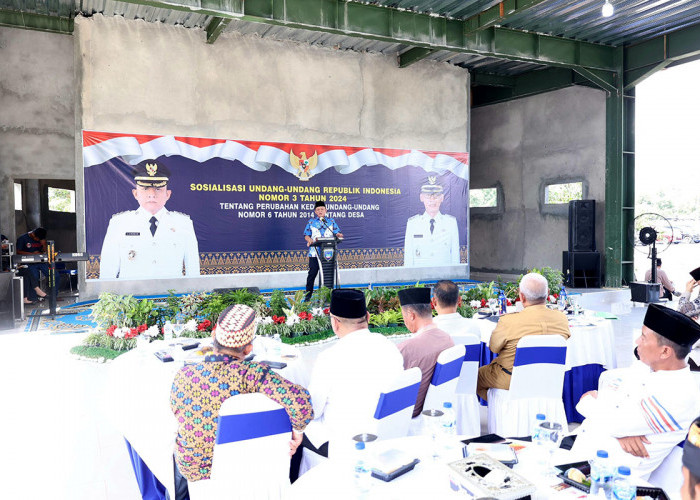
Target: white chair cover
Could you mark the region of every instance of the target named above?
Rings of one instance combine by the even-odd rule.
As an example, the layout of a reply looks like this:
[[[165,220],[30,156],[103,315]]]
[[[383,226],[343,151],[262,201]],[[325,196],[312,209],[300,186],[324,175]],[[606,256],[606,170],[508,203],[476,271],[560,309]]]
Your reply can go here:
[[[480,338],[476,335],[452,336],[456,345],[465,345],[465,355],[456,389],[455,406],[455,411],[457,419],[457,434],[471,437],[481,435],[480,418],[480,405],[476,394],[476,390],[481,349]]]
[[[234,396],[227,399],[221,406],[212,466],[211,479],[189,483],[190,500],[259,499],[275,499],[284,497],[289,487],[289,468],[290,464],[289,445],[291,438],[291,425],[285,409],[262,394],[254,393]]]
[[[389,439],[407,436],[417,396],[421,378],[421,370],[416,367],[404,371],[394,380],[383,389],[379,397],[373,420],[375,425],[366,431],[374,433],[381,439]],[[350,459],[353,451],[351,442],[339,443],[331,439],[328,448],[329,459],[339,460]],[[305,448],[302,453],[302,459],[299,472],[299,476],[327,459]]]
[[[374,417],[377,421],[377,435],[379,439],[389,439],[407,436],[421,380],[421,370],[417,366],[401,373],[380,395]]]
[[[488,389],[488,431],[506,437],[520,437],[530,435],[537,413],[543,413],[548,420],[566,424],[567,422],[562,397],[566,355],[566,341],[561,335],[532,335],[524,337],[518,342],[509,390],[495,389]]]
[[[681,496],[680,492],[683,481],[682,468],[682,460],[683,450],[681,446],[674,446],[673,450],[667,455],[661,463],[650,475],[648,480],[651,485],[661,488],[666,492],[671,500],[680,500]]]
[[[465,351],[465,345],[456,345],[442,351],[438,356],[433,376],[427,391],[423,407],[424,410],[433,409],[442,410],[444,402],[451,402],[454,410],[456,402],[456,390],[462,368]],[[424,432],[422,414],[412,419],[409,431],[409,435],[419,435]]]

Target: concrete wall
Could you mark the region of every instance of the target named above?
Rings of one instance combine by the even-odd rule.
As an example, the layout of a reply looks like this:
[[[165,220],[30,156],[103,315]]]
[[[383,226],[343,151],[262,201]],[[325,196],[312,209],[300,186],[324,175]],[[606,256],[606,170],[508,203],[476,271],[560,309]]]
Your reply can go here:
[[[465,151],[468,133],[467,112],[468,71],[445,64],[423,61],[403,70],[398,68],[394,57],[334,50],[226,33],[212,45],[206,44],[204,31],[98,16],[76,19],[75,60],[79,96],[77,128],[120,132],[330,144],[456,151]],[[171,288],[190,290],[249,284],[264,286],[302,286],[305,273],[279,274],[269,276],[239,275],[128,284],[128,290],[143,293]],[[341,273],[341,282],[419,280],[423,273],[401,269]],[[89,282],[81,290],[90,296],[104,289],[123,288],[122,282],[103,283]],[[76,152],[76,191],[82,192],[81,158]],[[467,269],[460,265],[448,276],[464,278]],[[85,231],[79,218],[78,235]]]
[[[75,175],[74,131],[75,127],[74,111],[75,105],[74,88],[73,37],[69,36],[12,28],[0,27],[0,229],[14,241],[15,225],[13,179],[73,179]]]
[[[602,91],[584,87],[573,87],[472,110],[471,147],[471,188],[502,187],[503,205],[494,213],[472,209],[470,218],[471,271],[517,275],[528,268],[546,266],[562,269],[562,251],[568,247],[568,212],[566,206],[543,205],[544,184],[584,181],[584,198],[596,200],[596,241],[598,250],[604,249],[605,143],[605,96]]]

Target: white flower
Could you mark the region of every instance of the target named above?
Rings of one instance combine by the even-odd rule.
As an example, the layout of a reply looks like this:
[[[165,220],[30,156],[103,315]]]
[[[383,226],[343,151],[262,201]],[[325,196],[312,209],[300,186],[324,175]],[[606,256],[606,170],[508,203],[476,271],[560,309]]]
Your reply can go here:
[[[548,295],[550,296],[548,298],[549,302],[554,303],[556,302],[556,298],[552,295]]]
[[[272,318],[273,317],[267,316],[265,317],[259,318],[259,322],[264,325],[273,324],[274,322]]]
[[[145,331],[140,334],[144,336],[145,337],[149,337],[153,338],[159,335],[159,330],[157,325],[154,325],[150,327]]]
[[[299,323],[300,319],[298,315],[294,314],[290,314],[287,318],[286,323],[287,325],[291,326],[295,324]]]
[[[197,331],[197,327],[198,325],[196,320],[192,319],[190,319],[186,324],[185,322],[184,331],[193,331],[191,332]]]
[[[130,332],[130,328],[126,327],[120,327],[122,328],[118,328],[113,332],[113,336],[116,338],[124,338],[125,334],[129,332]]]
[[[313,308],[311,312],[313,316],[323,316],[324,314],[323,309],[321,308]]]
[[[470,306],[474,308],[478,308],[481,306],[481,302],[478,300],[474,300],[470,301]]]

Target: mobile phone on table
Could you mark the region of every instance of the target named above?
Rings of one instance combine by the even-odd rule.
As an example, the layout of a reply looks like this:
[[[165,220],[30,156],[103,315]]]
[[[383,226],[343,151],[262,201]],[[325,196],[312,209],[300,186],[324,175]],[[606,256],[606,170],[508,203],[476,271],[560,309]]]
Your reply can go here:
[[[162,350],[154,353],[157,358],[161,361],[164,362],[170,362],[174,361],[174,358],[166,351]]]
[[[286,368],[287,364],[283,362],[281,362],[264,360],[259,362],[262,364],[265,364],[269,366],[274,369],[281,369]]]

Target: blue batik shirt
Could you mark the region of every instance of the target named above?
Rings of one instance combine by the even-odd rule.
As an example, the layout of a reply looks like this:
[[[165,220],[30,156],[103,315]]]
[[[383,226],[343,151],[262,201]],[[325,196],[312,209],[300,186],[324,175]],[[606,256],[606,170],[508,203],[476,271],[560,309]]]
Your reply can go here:
[[[334,219],[325,216],[325,222],[322,222],[317,216],[309,220],[304,231],[304,236],[309,236],[314,240],[320,237],[330,237],[340,232],[340,229]],[[316,257],[316,247],[309,247],[308,257]]]

